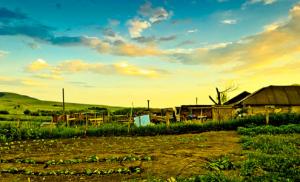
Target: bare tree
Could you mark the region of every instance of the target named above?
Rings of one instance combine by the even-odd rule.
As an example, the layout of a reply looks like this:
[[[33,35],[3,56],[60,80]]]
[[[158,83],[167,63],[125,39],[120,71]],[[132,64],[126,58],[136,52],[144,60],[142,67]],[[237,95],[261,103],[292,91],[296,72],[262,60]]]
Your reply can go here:
[[[228,86],[227,85],[225,89],[221,91],[216,87],[216,91],[217,95],[216,97],[217,101],[215,101],[210,95],[209,97],[212,102],[216,105],[223,105],[228,99],[228,93],[229,93],[238,89],[238,86],[236,84],[232,84]]]

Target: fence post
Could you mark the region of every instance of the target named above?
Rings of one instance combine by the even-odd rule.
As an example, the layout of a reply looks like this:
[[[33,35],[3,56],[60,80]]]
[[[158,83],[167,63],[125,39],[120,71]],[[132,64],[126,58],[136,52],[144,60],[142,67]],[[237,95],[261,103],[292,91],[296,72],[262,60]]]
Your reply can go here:
[[[166,115],[166,122],[167,128],[169,131],[170,125],[170,121],[169,112],[167,110]]]
[[[87,132],[88,119],[87,115],[86,113],[86,117],[85,130],[85,137]]]
[[[269,111],[267,107],[266,114],[266,125],[270,124],[269,123]]]

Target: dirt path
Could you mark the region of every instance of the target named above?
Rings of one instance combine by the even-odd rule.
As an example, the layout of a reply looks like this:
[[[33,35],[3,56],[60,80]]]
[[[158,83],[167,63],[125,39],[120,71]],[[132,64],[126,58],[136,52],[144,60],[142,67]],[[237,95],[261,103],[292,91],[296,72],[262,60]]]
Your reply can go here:
[[[44,140],[15,142],[12,144],[6,145],[0,144],[0,153],[1,159],[11,160],[16,158],[25,159],[29,158],[42,163],[51,160],[63,160],[79,158],[85,159],[93,155],[103,158],[107,158],[130,155],[137,156],[151,156],[153,160],[147,161],[109,162],[86,163],[72,164],[66,164],[50,166],[44,169],[45,165],[41,164],[0,163],[0,169],[12,167],[25,167],[34,171],[41,171],[67,169],[79,171],[85,169],[95,169],[93,168],[105,169],[135,166],[140,166],[143,172],[139,174],[117,174],[100,176],[96,175],[88,176],[65,175],[53,176],[30,176],[20,174],[0,174],[0,181],[27,181],[29,176],[32,181],[119,181],[131,179],[146,179],[153,176],[165,179],[175,175],[188,176],[206,173],[205,165],[208,159],[223,155],[239,156],[241,149],[239,143],[239,137],[235,131],[220,131],[218,132],[209,132],[198,134],[173,135],[165,136],[143,137],[93,137],[77,139]]]

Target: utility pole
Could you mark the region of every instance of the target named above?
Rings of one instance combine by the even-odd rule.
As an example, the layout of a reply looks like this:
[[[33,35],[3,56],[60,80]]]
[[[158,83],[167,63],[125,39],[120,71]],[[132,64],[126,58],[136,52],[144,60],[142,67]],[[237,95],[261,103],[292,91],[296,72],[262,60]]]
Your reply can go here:
[[[64,88],[62,88],[62,92],[63,104],[63,113],[65,113],[65,101],[64,92]]]
[[[147,100],[148,110],[149,112],[150,110],[150,100]]]
[[[198,97],[196,97],[196,105],[198,105]]]
[[[63,112],[64,120],[66,120],[65,111],[65,101],[64,92],[64,88],[62,88],[62,95],[63,103],[62,104],[63,108]]]

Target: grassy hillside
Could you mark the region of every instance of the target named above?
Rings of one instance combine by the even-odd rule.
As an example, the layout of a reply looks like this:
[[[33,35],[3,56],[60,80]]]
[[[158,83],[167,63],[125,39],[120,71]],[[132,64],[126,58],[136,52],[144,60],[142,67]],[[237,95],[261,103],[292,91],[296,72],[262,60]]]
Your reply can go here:
[[[0,110],[5,110],[9,112],[11,114],[22,114],[24,110],[28,109],[31,111],[43,110],[52,111],[62,110],[62,102],[45,101],[34,98],[27,96],[14,93],[2,92],[0,92]],[[102,105],[81,104],[73,103],[66,103],[65,106],[66,110],[87,110],[88,108],[95,107],[103,107],[107,108],[112,111],[113,111],[117,110],[122,108],[121,107],[117,107]]]

